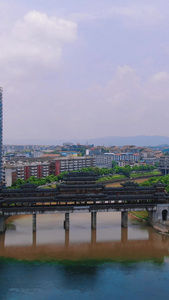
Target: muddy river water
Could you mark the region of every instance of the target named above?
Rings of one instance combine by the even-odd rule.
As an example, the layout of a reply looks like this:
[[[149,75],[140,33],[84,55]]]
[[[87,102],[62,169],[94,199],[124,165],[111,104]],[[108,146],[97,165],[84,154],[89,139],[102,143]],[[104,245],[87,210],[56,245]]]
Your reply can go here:
[[[26,216],[9,218],[5,234],[0,235],[0,300],[31,299],[104,299],[106,297],[110,299],[159,299],[162,297],[168,297],[169,291],[169,237],[158,233],[144,222],[141,222],[133,218],[129,218],[129,224],[128,229],[121,229],[121,214],[113,212],[111,213],[97,213],[97,227],[96,231],[91,231],[91,217],[89,213],[75,213],[70,215],[70,232],[65,232],[63,228],[64,214],[50,215],[37,215],[37,229],[36,233],[32,233],[32,216]]]
[[[63,227],[64,218],[64,214],[37,215],[37,232],[32,231],[32,215],[9,218],[5,234],[0,235],[0,257],[20,259],[28,261],[33,260],[45,261],[76,260],[118,260],[123,261],[127,260],[148,259],[156,259],[163,260],[169,253],[169,238],[161,235],[156,232],[144,222],[141,222],[133,218],[129,218],[129,224],[128,228],[121,228],[121,214],[117,212],[107,213],[97,213],[97,230],[91,230],[91,217],[89,213],[78,213],[70,214],[70,231],[65,231]]]

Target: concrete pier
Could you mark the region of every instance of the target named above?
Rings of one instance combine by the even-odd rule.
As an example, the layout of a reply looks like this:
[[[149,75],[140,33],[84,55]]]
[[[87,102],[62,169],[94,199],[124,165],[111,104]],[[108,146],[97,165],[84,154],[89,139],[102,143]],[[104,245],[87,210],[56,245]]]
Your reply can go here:
[[[69,231],[69,213],[65,213],[65,217],[64,226],[65,231]]]
[[[164,223],[169,220],[169,204],[167,203],[160,203],[162,204],[157,204],[156,209],[157,210],[149,211],[149,216],[148,220],[150,224],[150,225],[154,226],[157,223]]]
[[[121,214],[121,225],[123,228],[127,228],[128,226],[128,212],[126,211],[122,211]]]
[[[69,230],[65,230],[65,247],[68,248],[69,246]]]
[[[5,234],[0,234],[0,256],[3,256],[4,254],[5,240]]]
[[[96,230],[94,229],[92,230],[91,231],[91,244],[94,246],[96,243]]]
[[[96,230],[96,212],[91,212],[91,228],[92,230]]]
[[[122,243],[126,243],[128,240],[128,228],[121,227],[121,241]]]
[[[33,232],[32,237],[32,243],[33,247],[36,247],[36,232]]]
[[[35,231],[36,233],[36,214],[33,214],[32,217],[32,227],[34,228],[32,228],[34,233]]]
[[[4,233],[5,231],[5,218],[2,214],[0,217],[0,233]]]

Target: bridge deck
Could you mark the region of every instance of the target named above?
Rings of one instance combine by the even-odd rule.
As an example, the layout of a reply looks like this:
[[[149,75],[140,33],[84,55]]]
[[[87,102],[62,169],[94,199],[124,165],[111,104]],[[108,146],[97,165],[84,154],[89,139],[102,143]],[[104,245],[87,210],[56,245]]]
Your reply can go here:
[[[15,215],[30,214],[34,213],[39,214],[50,213],[54,213],[79,212],[90,212],[94,211],[101,212],[122,211],[134,211],[143,210],[152,211],[156,211],[156,205],[153,203],[148,203],[144,204],[140,203],[134,204],[123,203],[119,204],[113,203],[115,204],[98,204],[92,205],[94,204],[88,205],[78,205],[74,206],[70,204],[71,205],[61,205],[59,206],[54,204],[48,205],[41,205],[25,207],[24,206],[20,207],[7,207],[0,210],[0,213],[6,215]]]

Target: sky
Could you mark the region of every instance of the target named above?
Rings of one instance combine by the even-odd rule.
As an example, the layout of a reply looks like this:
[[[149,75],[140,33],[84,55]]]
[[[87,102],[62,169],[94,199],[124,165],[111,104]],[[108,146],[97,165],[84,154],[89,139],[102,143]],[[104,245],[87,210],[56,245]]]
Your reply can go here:
[[[59,140],[71,141],[73,139],[86,140],[99,137],[114,136],[157,135],[169,136],[169,4],[168,0],[141,0],[61,0],[8,0],[0,1],[0,33],[1,37],[0,58],[0,84],[3,88],[3,132],[5,144],[21,144],[38,143],[55,144]]]

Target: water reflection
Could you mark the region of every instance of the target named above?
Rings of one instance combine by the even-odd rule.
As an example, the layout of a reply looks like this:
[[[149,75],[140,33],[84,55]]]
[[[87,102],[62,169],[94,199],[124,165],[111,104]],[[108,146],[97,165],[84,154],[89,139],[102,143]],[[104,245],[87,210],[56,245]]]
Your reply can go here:
[[[163,260],[169,253],[169,238],[157,233],[149,226],[134,219],[129,220],[129,224],[128,228],[121,228],[121,218],[120,213],[98,213],[96,230],[91,230],[91,223],[90,214],[80,214],[72,214],[70,220],[70,230],[66,232],[63,228],[64,215],[38,215],[36,221],[36,232],[34,229],[32,216],[28,216],[11,218],[5,234],[0,234],[0,256],[26,260],[85,260],[89,259],[110,260],[137,260],[154,259]]]
[[[95,281],[97,280],[98,272],[98,267],[96,266],[74,265],[75,266],[70,265],[72,266],[65,266],[62,270],[63,285],[67,287],[67,289],[75,290],[76,289],[81,289],[81,291],[85,291],[86,289],[90,290],[94,289],[95,285]],[[84,283],[85,281],[85,285]]]

